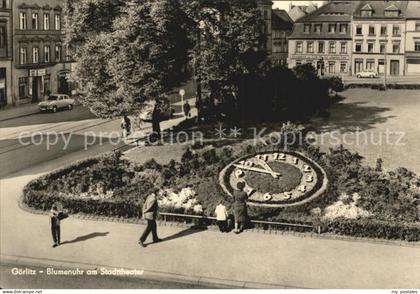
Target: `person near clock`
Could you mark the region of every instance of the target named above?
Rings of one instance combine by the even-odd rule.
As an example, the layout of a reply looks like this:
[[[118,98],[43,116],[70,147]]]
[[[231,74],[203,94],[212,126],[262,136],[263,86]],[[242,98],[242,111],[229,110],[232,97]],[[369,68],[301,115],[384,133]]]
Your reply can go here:
[[[246,201],[248,197],[247,193],[244,191],[245,185],[246,184],[242,181],[241,181],[237,183],[237,188],[238,189],[233,192],[234,203],[233,207],[234,213],[235,225],[234,232],[237,234],[243,231],[243,227],[246,220],[247,214],[247,210]]]

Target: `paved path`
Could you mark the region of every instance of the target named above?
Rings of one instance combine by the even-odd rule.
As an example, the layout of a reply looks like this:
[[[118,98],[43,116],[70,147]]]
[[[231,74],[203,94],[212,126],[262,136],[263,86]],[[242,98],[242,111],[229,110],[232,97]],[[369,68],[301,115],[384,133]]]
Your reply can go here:
[[[47,216],[30,214],[19,209],[17,202],[23,186],[31,179],[39,176],[37,168],[23,173],[19,176],[0,181],[1,209],[1,255],[22,256],[59,261],[130,268],[179,275],[273,284],[291,287],[316,288],[420,288],[420,249],[415,247],[405,247],[345,241],[316,239],[277,235],[269,235],[250,232],[239,235],[231,234],[222,234],[215,231],[200,231],[168,226],[159,227],[160,237],[168,239],[164,242],[144,248],[137,246],[137,239],[144,226],[140,225],[95,221],[89,221],[71,218],[62,223],[62,241],[71,241],[55,249],[51,248],[51,239],[49,229],[49,220]]]

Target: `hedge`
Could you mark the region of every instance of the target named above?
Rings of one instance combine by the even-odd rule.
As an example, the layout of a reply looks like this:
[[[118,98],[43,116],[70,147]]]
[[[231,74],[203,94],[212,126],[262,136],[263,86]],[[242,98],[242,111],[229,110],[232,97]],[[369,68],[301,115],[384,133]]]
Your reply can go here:
[[[416,242],[420,241],[420,224],[412,224],[392,222],[382,221],[369,218],[370,219],[347,219],[341,218],[333,220],[321,222],[322,232],[328,232],[341,235],[348,235],[356,237],[377,238],[391,240],[402,240],[412,242]]]

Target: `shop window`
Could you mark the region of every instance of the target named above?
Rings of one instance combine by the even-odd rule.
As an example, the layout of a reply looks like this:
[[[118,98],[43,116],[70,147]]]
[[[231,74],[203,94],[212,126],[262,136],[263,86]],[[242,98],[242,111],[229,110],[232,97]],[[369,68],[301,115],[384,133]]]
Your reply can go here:
[[[20,98],[24,98],[24,97],[28,96],[28,78],[26,77],[22,77],[20,78],[19,79],[19,96]]]

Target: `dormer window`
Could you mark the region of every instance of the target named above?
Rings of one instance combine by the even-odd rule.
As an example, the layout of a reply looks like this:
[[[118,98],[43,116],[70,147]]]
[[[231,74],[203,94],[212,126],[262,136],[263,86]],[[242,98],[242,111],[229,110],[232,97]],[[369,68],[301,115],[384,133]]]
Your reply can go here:
[[[387,17],[398,17],[400,14],[400,10],[393,4],[391,5],[385,9],[384,14]]]
[[[369,16],[373,16],[373,9],[370,4],[366,4],[366,5],[362,7],[361,12],[361,16],[366,16],[364,17]]]
[[[320,33],[322,29],[322,25],[320,24],[315,24],[314,30],[316,33]]]
[[[310,33],[311,27],[311,25],[309,24],[304,24],[304,32],[306,33]]]

